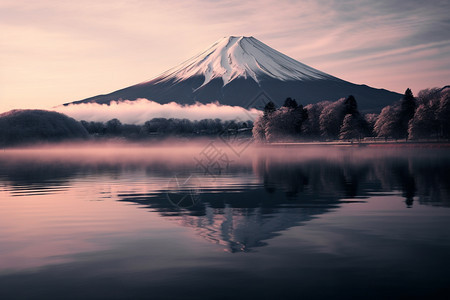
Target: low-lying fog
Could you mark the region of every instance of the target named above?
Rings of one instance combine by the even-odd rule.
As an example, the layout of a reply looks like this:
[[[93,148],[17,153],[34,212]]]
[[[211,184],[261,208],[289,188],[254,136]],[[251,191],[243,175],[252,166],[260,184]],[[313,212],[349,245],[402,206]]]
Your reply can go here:
[[[194,141],[184,141],[168,139],[161,141],[142,142],[101,141],[95,142],[77,142],[46,144],[35,146],[0,149],[0,162],[8,164],[30,161],[75,163],[88,164],[104,163],[119,164],[135,164],[141,166],[154,163],[172,165],[193,165],[197,163],[196,158],[211,162],[216,161],[228,162],[230,166],[235,165],[250,165],[256,159],[264,158],[277,163],[299,162],[316,159],[339,162],[354,163],[360,163],[385,157],[397,158],[442,156],[446,158],[450,157],[450,153],[445,149],[413,148],[365,147],[352,146],[308,145],[289,145],[275,144],[267,145],[253,143],[249,140],[198,139]]]
[[[224,105],[217,103],[209,103],[207,104],[197,103],[189,105],[183,105],[173,102],[162,104],[145,99],[139,99],[135,101],[125,101],[121,102],[113,101],[108,104],[89,103],[73,104],[55,107],[53,110],[67,115],[77,120],[104,122],[116,118],[125,124],[144,124],[145,122],[154,118],[171,118],[195,120],[201,120],[205,118],[227,120],[255,120],[262,112],[254,108],[245,109],[244,107]]]

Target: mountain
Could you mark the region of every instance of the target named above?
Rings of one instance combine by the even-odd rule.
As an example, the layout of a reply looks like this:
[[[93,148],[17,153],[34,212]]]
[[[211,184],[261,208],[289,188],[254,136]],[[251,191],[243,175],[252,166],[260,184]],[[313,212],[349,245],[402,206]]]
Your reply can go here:
[[[346,97],[351,94],[356,97],[361,111],[377,111],[401,98],[400,94],[382,89],[377,89],[364,85],[358,85],[340,79],[315,69],[291,58],[277,51],[263,43],[253,37],[231,36],[219,40],[205,51],[149,81],[144,82],[104,95],[99,95],[72,103],[108,103],[114,100],[134,100],[138,98],[145,98],[162,103],[167,103],[173,101],[183,104],[191,104],[196,102],[207,103],[214,101],[218,101],[222,104],[250,107],[258,107],[269,99],[279,105],[283,103],[285,98],[290,97],[296,98],[300,103],[305,104],[328,100],[334,101],[342,97]]]

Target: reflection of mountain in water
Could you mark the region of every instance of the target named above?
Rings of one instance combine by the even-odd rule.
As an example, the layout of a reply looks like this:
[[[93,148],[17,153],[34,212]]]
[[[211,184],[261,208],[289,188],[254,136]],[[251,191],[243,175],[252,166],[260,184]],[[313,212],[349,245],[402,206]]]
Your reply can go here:
[[[163,193],[135,194],[125,194],[119,195],[122,201],[138,203],[184,226],[194,228],[200,236],[208,240],[225,246],[226,250],[233,252],[250,251],[254,248],[266,245],[267,240],[277,236],[279,232],[295,226],[299,226],[321,215],[338,208],[343,203],[351,201],[355,202],[381,193],[401,191],[407,207],[411,207],[416,199],[421,204],[443,205],[450,206],[450,181],[446,173],[450,166],[450,160],[446,158],[426,157],[386,157],[374,159],[355,159],[347,156],[337,160],[309,160],[294,162],[277,161],[268,156],[261,157],[254,162],[253,171],[260,179],[261,185],[243,186],[239,189],[218,188],[213,190],[209,189],[201,193],[201,202],[192,208],[182,209],[174,206]]]
[[[66,162],[61,158],[44,160],[0,157],[0,187],[14,195],[28,195],[61,191],[70,187],[75,179],[82,178],[106,185],[114,183],[119,186],[121,191],[118,196],[121,201],[137,203],[185,226],[195,228],[199,235],[210,241],[225,245],[228,251],[247,251],[263,245],[282,231],[302,224],[340,207],[345,201],[356,201],[382,193],[400,193],[405,199],[406,207],[412,207],[416,204],[450,206],[450,155],[444,151],[403,151],[392,153],[368,154],[366,150],[360,152],[344,151],[332,156],[303,158],[295,153],[304,149],[277,149],[277,153],[259,154],[258,158],[232,162],[230,170],[211,185],[212,179],[200,175],[199,192],[202,198],[199,204],[188,209],[177,208],[167,199],[165,191],[160,191],[174,173],[189,170],[192,166],[187,163],[182,164],[173,162],[171,166],[157,156],[144,162],[83,160]],[[139,194],[133,187],[139,184],[144,186]],[[103,198],[94,193],[91,198]],[[126,178],[126,183],[118,182]],[[109,175],[104,177],[92,175]]]
[[[213,190],[201,194],[201,202],[194,207],[187,209],[181,209],[173,205],[164,194],[123,194],[118,196],[124,201],[137,203],[158,212],[163,216],[175,221],[184,226],[194,228],[200,236],[212,242],[224,245],[227,251],[235,252],[244,251],[249,251],[253,248],[266,245],[265,241],[277,236],[279,232],[306,222],[339,206],[340,201],[337,197],[315,198],[310,194],[301,199],[292,199],[287,197],[282,192],[267,193],[262,185],[260,187],[247,189],[243,187],[240,191],[223,189]]]

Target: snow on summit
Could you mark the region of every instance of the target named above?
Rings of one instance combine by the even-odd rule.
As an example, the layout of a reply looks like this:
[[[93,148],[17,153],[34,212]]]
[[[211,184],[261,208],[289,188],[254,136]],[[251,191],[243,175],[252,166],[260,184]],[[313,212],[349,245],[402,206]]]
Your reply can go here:
[[[326,100],[334,101],[340,98],[352,95],[357,99],[362,112],[379,112],[381,108],[399,99],[402,95],[382,89],[377,89],[364,85],[351,83],[315,69],[287,56],[252,37],[236,36],[228,36],[217,41],[204,51],[173,68],[150,80],[126,87],[107,94],[103,94],[72,102],[76,104],[83,103],[91,103],[108,104],[112,101],[122,102],[128,100],[133,101],[141,98],[164,104],[174,102],[184,105],[218,102],[223,105],[246,107],[259,107],[259,98],[262,94],[276,102],[282,103],[287,97],[294,97],[303,104],[315,103]]]
[[[205,51],[197,55],[174,68],[167,71],[154,80],[157,82],[171,80],[179,81],[184,80],[194,76],[203,75],[205,79],[203,83],[199,88],[207,84],[213,79],[218,78],[222,78],[224,86],[239,77],[250,78],[259,83],[260,79],[267,76],[273,78],[284,81],[291,80],[332,79],[334,77],[299,62],[277,51],[256,39],[252,37],[236,36],[231,36],[220,39]]]

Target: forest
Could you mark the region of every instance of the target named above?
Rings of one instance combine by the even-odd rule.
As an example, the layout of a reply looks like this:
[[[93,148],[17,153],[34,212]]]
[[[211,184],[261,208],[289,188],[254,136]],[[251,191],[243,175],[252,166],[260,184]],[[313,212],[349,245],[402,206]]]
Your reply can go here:
[[[379,114],[362,114],[358,109],[357,99],[351,95],[333,102],[325,101],[303,106],[294,99],[288,97],[280,108],[270,101],[266,104],[262,113],[255,121],[210,119],[196,120],[169,118],[154,118],[142,124],[123,124],[117,119],[112,119],[106,122],[78,121],[56,112],[40,110],[14,110],[0,115],[0,146],[73,139],[107,139],[114,138],[130,140],[160,139],[170,137],[180,138],[213,137],[236,137],[246,139],[252,138],[258,142],[311,141],[334,141],[338,140],[349,141],[374,140],[438,140],[450,139],[450,87],[434,88],[422,90],[415,97],[410,89],[407,89],[401,99],[389,106],[384,107]]]
[[[305,140],[323,141],[328,140],[359,140],[367,138],[418,140],[419,139],[450,139],[450,87],[436,88],[421,90],[416,98],[408,87],[401,99],[392,105],[384,107],[380,114],[361,114],[358,109],[357,101],[353,95],[340,99],[334,102],[324,101],[305,106],[299,105],[295,99],[287,98],[283,106],[276,108],[274,102],[269,102],[265,105],[263,114],[255,121],[253,129],[253,137],[259,142],[271,142]]]
[[[153,118],[142,125],[134,124],[123,124],[117,119],[113,119],[106,122],[93,122],[81,121],[81,123],[91,136],[99,138],[122,137],[128,139],[143,139],[169,137],[213,137],[228,132],[234,133],[241,132],[248,132],[247,136],[251,136],[251,132],[253,125],[252,120],[242,121],[234,120],[228,121],[224,121],[220,119],[205,119],[192,121],[188,119],[166,118]]]
[[[358,109],[357,99],[351,95],[333,102],[329,101],[324,101],[303,106],[294,99],[288,97],[282,106],[277,108],[272,101],[266,103],[262,115],[254,121],[248,120],[225,121],[218,119],[206,119],[193,121],[188,119],[162,118],[153,118],[142,125],[130,124],[123,124],[117,119],[113,119],[106,122],[94,122],[80,121],[90,135],[97,138],[120,137],[131,139],[142,139],[164,137],[213,137],[227,133],[245,138],[253,137],[255,141],[264,142],[297,141],[322,141],[376,139],[387,140],[405,140],[432,139],[437,140],[450,138],[450,87],[424,89],[415,97],[410,89],[407,89],[401,99],[389,106],[383,108],[379,114],[370,113],[362,114]]]

